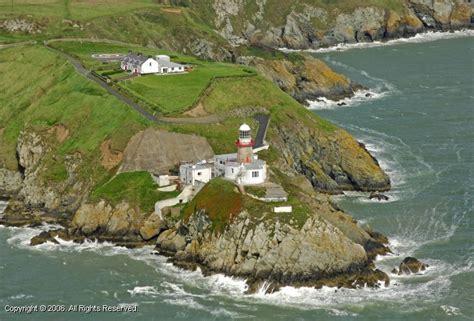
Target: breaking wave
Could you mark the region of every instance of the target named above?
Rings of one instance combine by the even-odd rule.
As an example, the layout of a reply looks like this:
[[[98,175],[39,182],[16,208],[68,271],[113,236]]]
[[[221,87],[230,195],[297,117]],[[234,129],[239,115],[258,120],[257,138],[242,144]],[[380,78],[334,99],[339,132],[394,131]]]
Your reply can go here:
[[[354,43],[350,44],[342,43],[331,47],[315,49],[297,50],[285,48],[280,48],[280,50],[287,52],[303,51],[307,52],[318,53],[324,53],[345,51],[349,50],[358,49],[362,49],[386,46],[391,46],[404,44],[417,43],[421,43],[430,42],[438,40],[458,38],[463,37],[470,37],[474,36],[474,30],[457,30],[459,31],[447,32],[441,32],[443,31],[420,33],[415,35],[415,36],[407,38],[402,38],[390,40],[384,42],[380,41]]]

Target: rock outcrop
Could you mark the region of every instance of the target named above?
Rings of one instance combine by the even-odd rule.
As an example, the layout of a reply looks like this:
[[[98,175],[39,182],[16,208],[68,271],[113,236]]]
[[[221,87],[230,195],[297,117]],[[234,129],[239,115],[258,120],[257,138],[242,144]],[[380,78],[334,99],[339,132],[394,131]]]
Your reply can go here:
[[[364,247],[348,238],[342,231],[315,213],[300,227],[277,221],[260,221],[245,211],[241,212],[225,229],[222,233],[216,233],[211,220],[204,209],[196,211],[187,222],[181,222],[159,235],[156,248],[160,253],[168,255],[176,265],[190,269],[200,266],[206,273],[216,272],[247,278],[251,291],[255,291],[265,281],[270,282],[269,291],[273,291],[284,285],[305,286],[320,286],[327,285],[339,287],[379,286],[379,281],[388,285],[389,279],[385,273],[372,269]],[[371,239],[365,232],[366,240]]]
[[[20,190],[22,182],[22,176],[20,172],[15,171],[11,171],[4,168],[0,168],[0,196],[2,196],[6,197],[10,195],[14,195],[15,194]]]
[[[17,18],[15,19],[5,20],[0,22],[0,29],[3,29],[8,32],[13,33],[21,33],[34,34],[41,33],[42,31],[40,26],[36,23],[32,21],[30,21],[26,19]]]
[[[425,269],[429,267],[429,265],[424,263],[413,257],[406,257],[400,264],[398,269],[399,270],[395,269],[391,272],[395,274],[401,275],[405,274],[406,275],[415,274],[427,270]]]
[[[345,190],[370,191],[385,191],[390,189],[390,179],[379,167],[377,160],[373,158],[363,145],[359,143],[348,133],[341,129],[335,129],[330,134],[323,132],[315,126],[307,126],[289,115],[289,120],[274,126],[271,135],[271,146],[282,153],[280,161],[276,164],[283,172],[287,172],[289,168],[304,175],[316,189],[330,193],[339,193]]]
[[[50,139],[57,139],[57,134],[53,131],[47,131],[42,133],[38,133],[31,131],[22,131],[18,138],[16,150],[17,154],[19,167],[22,169],[24,178],[20,189],[18,195],[28,207],[40,207],[52,210],[72,210],[77,208],[82,200],[88,192],[86,181],[76,179],[78,166],[82,163],[82,158],[80,153],[67,155],[62,159],[56,159],[51,155],[56,143]],[[45,171],[48,166],[58,166],[58,171],[66,176],[65,180],[55,181],[49,177],[45,177]]]
[[[267,60],[255,57],[244,56],[237,59],[237,62],[255,67],[261,75],[272,81],[284,91],[303,104],[307,104],[307,100],[314,100],[321,97],[326,97],[336,101],[346,97],[354,96],[354,92],[364,87],[354,83],[344,76],[333,71],[326,64],[320,60],[309,56],[300,56],[298,60],[292,61],[287,59]]]
[[[263,0],[257,2],[257,11],[249,9],[250,4],[243,1],[229,0],[216,0],[211,4],[216,16],[212,22],[222,37],[234,46],[243,45],[253,45],[268,46],[273,48],[312,49],[344,43],[369,42],[409,36],[429,30],[449,30],[472,27],[472,5],[462,0],[420,0],[396,1],[391,7],[380,5],[367,6],[362,4],[345,8],[343,4],[339,5],[323,4],[310,4],[305,1],[294,0],[282,5],[281,11],[282,16],[276,18],[271,4]]]

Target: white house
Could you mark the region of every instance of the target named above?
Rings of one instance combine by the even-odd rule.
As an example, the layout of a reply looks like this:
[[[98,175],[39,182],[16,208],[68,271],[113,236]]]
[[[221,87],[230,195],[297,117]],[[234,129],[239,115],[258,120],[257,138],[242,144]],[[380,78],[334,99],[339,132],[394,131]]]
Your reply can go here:
[[[156,60],[150,56],[145,56],[139,53],[130,53],[125,56],[121,62],[121,69],[132,73],[143,74],[152,74],[163,73],[163,74],[185,72],[185,66],[177,63],[171,62],[170,57],[166,55],[159,55],[155,56]]]
[[[190,163],[181,165],[179,171],[180,180],[186,185],[193,185],[191,186],[203,185],[208,182],[212,179],[212,175],[213,165],[208,163],[200,162],[201,163],[194,164]]]
[[[156,58],[158,65],[159,73],[164,73],[162,74],[171,73],[175,73],[184,72],[185,70],[185,66],[177,63],[171,62],[170,57],[166,55],[157,55]]]
[[[129,53],[124,58],[121,62],[121,69],[132,73],[143,74],[150,74],[159,72],[159,65],[157,61],[151,57],[145,56],[141,54]]]

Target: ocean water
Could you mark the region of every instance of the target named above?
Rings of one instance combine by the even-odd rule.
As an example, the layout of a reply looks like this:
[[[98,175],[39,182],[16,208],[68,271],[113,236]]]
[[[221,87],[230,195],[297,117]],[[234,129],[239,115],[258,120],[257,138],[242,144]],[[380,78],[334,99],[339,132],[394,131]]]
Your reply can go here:
[[[206,278],[199,272],[187,272],[174,267],[163,258],[152,254],[152,248],[130,250],[92,242],[79,245],[62,241],[60,245],[44,244],[33,248],[28,246],[29,239],[42,229],[0,227],[0,320],[314,320],[474,320],[473,218],[474,172],[474,40],[472,36],[424,42],[416,40],[412,43],[395,43],[385,46],[313,53],[334,68],[368,87],[371,98],[362,94],[340,106],[330,100],[311,103],[315,112],[333,121],[353,134],[376,156],[394,183],[387,202],[369,201],[363,193],[352,193],[336,198],[340,205],[363,224],[368,224],[389,237],[394,254],[378,259],[377,266],[388,273],[406,256],[414,256],[431,265],[424,273],[412,276],[391,276],[392,283],[388,288],[353,290],[326,288],[318,290],[308,288],[296,289],[289,287],[268,296],[262,292],[244,296],[245,284],[243,280],[216,275]],[[90,312],[13,314],[4,310],[5,305],[14,306],[37,305],[80,305],[137,306],[138,312],[120,313]]]

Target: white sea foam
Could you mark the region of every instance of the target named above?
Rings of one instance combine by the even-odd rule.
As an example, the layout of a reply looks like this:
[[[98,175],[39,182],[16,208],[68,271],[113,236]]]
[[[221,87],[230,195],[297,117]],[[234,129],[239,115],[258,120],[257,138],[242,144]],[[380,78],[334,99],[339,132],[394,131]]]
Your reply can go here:
[[[152,254],[152,248],[136,249],[128,249],[114,246],[106,243],[87,242],[83,245],[60,240],[60,244],[49,244],[38,248],[42,251],[59,251],[74,252],[92,251],[104,256],[126,255],[135,260],[141,260],[157,270],[160,275],[164,275],[166,281],[159,284],[135,285],[127,290],[129,295],[139,301],[148,298],[158,299],[168,304],[185,306],[190,309],[201,310],[222,318],[251,318],[251,308],[255,303],[268,304],[278,306],[288,306],[304,310],[309,309],[322,309],[335,316],[356,316],[366,304],[381,302],[418,302],[420,298],[426,300],[438,298],[449,292],[451,276],[472,270],[472,262],[462,265],[454,265],[439,260],[421,259],[430,265],[427,272],[412,276],[392,276],[392,285],[378,289],[365,288],[357,290],[323,287],[322,289],[285,287],[273,294],[265,294],[269,284],[264,285],[255,295],[244,295],[247,288],[245,280],[217,274],[209,277],[204,276],[199,269],[192,272],[184,271],[166,262],[166,258]],[[401,258],[406,256],[419,246],[416,240],[391,238],[389,242],[395,253],[378,260],[375,264],[387,273],[400,262]],[[29,243],[29,238],[49,228],[43,225],[40,229],[20,228],[9,228],[13,235],[7,240],[10,244],[22,247]],[[245,315],[232,309],[243,309],[238,307],[211,309],[224,297],[229,297],[245,307],[247,312]],[[406,309],[416,309],[416,303]],[[114,297],[118,300],[119,294],[114,291]],[[37,251],[38,247],[28,247]]]
[[[300,50],[296,50],[285,48],[281,48],[280,50],[287,52],[303,51],[307,52],[322,53],[337,52],[350,50],[357,49],[362,49],[386,46],[391,46],[403,44],[418,43],[422,43],[445,39],[450,39],[464,37],[470,37],[474,36],[474,30],[458,30],[460,31],[448,32],[429,32],[416,34],[415,36],[407,38],[402,38],[391,40],[384,42],[379,41],[371,42],[362,42],[358,43],[346,44],[342,43],[332,47],[315,49]]]
[[[449,316],[457,316],[462,315],[459,308],[453,306],[445,305],[440,305],[441,309]]]
[[[315,100],[308,100],[309,109],[318,110],[332,109],[337,108],[357,106],[361,104],[369,101],[378,100],[384,97],[390,93],[377,88],[372,90],[360,90],[356,91],[353,97],[349,97],[336,101],[328,99],[325,97],[320,97]]]

